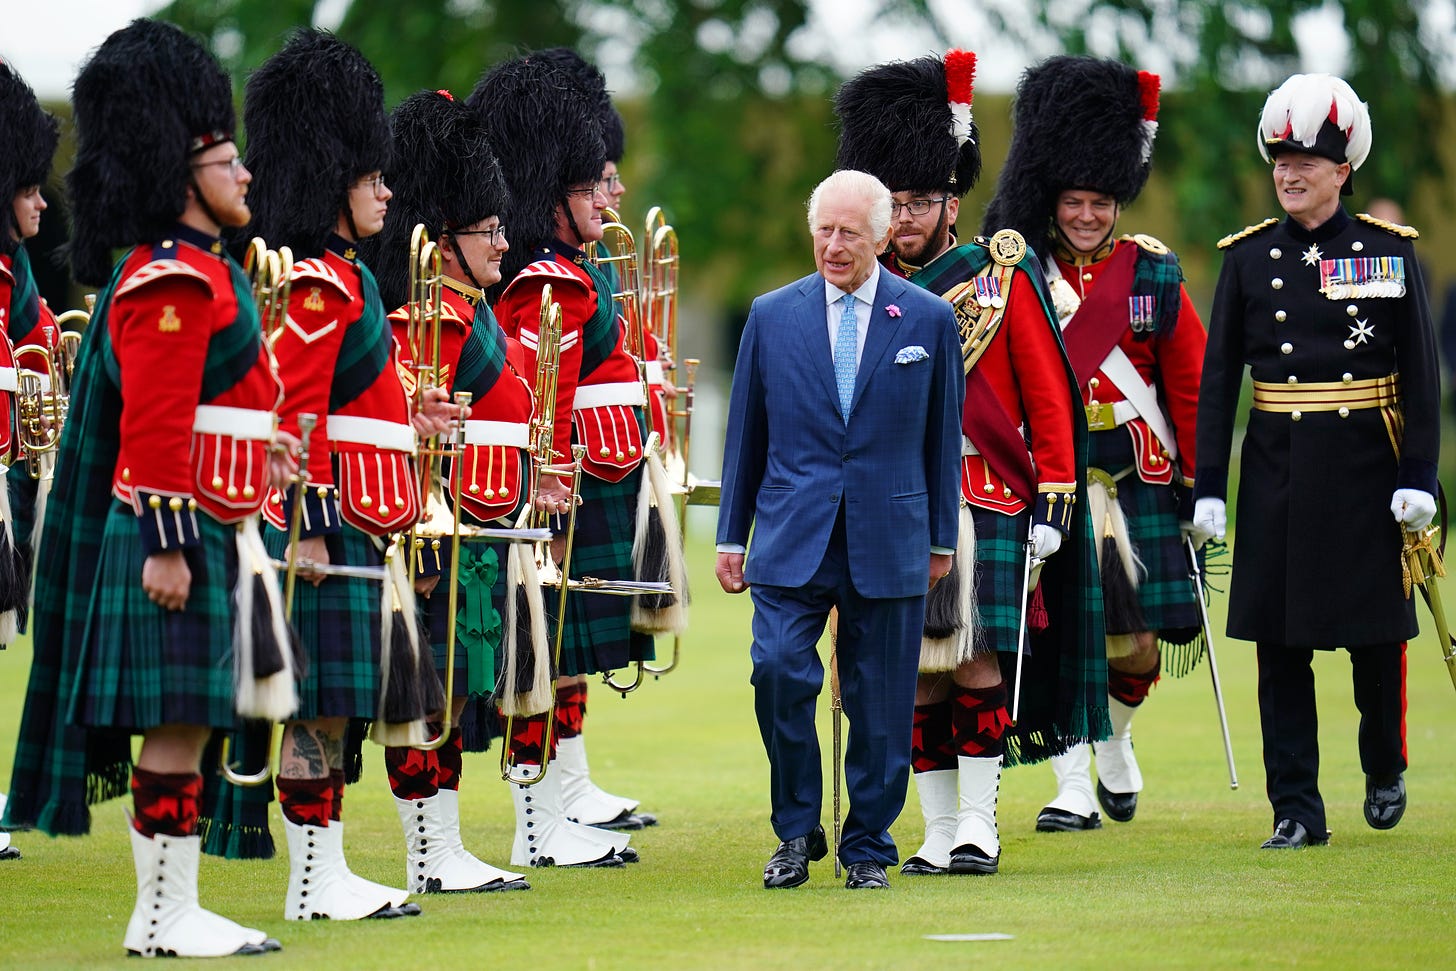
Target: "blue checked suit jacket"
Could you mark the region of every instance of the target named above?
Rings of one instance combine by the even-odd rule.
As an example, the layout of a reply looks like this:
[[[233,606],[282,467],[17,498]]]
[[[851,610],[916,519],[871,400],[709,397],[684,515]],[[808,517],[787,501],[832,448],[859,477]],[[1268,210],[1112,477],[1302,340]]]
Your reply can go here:
[[[821,564],[840,505],[844,505],[851,578],[861,596],[876,598],[917,596],[926,593],[930,549],[956,547],[964,374],[957,330],[951,304],[881,269],[847,425],[841,414],[826,321],[825,281],[818,272],[755,300],[742,339],[734,373],[727,426],[717,542],[747,546],[746,582],[792,588],[806,583]],[[926,352],[922,359],[897,364],[902,349],[918,347]],[[886,312],[890,304],[899,308],[898,317]]]

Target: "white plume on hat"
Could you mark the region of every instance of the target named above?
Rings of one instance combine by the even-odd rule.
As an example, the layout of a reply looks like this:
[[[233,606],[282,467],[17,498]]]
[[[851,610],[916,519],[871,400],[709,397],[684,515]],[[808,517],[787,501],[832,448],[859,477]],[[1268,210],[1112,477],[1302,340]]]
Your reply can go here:
[[[1258,128],[1260,153],[1266,161],[1272,160],[1265,141],[1285,139],[1313,148],[1325,120],[1330,120],[1346,135],[1346,160],[1353,169],[1359,169],[1368,155],[1372,144],[1371,125],[1368,108],[1346,81],[1331,74],[1294,74],[1270,94],[1263,109]]]

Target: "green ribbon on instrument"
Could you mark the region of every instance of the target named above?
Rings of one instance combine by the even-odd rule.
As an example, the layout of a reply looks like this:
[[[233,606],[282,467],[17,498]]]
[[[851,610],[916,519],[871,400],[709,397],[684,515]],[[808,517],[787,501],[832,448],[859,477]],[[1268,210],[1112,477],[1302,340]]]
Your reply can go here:
[[[457,650],[464,650],[468,661],[468,690],[471,695],[488,695],[495,689],[495,651],[501,641],[502,619],[492,602],[491,594],[499,574],[499,558],[493,545],[478,543],[461,543],[460,548],[460,598],[457,605],[456,622]]]

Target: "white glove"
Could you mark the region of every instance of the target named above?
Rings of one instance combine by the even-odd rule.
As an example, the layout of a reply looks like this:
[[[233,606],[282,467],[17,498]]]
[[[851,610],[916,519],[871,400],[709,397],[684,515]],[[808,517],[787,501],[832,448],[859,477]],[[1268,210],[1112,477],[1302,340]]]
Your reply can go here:
[[[1195,533],[1195,544],[1202,546],[1197,540],[1197,534],[1201,532],[1210,538],[1222,541],[1226,534],[1226,504],[1224,500],[1212,497],[1206,497],[1196,500],[1193,522]]]
[[[1045,560],[1053,554],[1060,548],[1062,541],[1062,535],[1056,528],[1043,524],[1037,524],[1032,526],[1030,534],[1031,552],[1034,558]]]
[[[1179,525],[1181,534],[1190,539],[1195,549],[1200,549],[1210,540],[1215,537],[1212,532],[1191,521],[1180,521]]]
[[[1422,490],[1403,488],[1395,490],[1390,507],[1395,520],[1407,530],[1422,530],[1431,523],[1437,511],[1436,499],[1430,494]]]

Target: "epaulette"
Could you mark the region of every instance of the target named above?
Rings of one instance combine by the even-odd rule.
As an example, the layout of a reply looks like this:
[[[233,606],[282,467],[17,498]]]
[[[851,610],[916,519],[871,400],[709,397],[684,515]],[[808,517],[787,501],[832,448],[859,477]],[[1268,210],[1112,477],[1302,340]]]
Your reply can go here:
[[[519,272],[517,279],[536,276],[543,276],[555,279],[568,280],[580,286],[586,287],[588,282],[554,259],[542,259],[528,265]]]
[[[1170,249],[1161,241],[1156,238],[1146,234],[1138,234],[1132,235],[1124,234],[1121,239],[1135,243],[1140,248],[1148,253],[1160,256],[1170,253]]]
[[[1242,240],[1262,232],[1280,222],[1278,218],[1271,217],[1260,223],[1249,225],[1242,230],[1224,237],[1218,241],[1217,248],[1225,249]]]
[[[352,299],[352,295],[339,273],[322,258],[311,258],[293,264],[291,278],[291,282],[296,287],[301,280],[314,280],[323,282],[333,287],[346,298]]]
[[[1419,232],[1413,227],[1392,222],[1375,217],[1367,213],[1358,213],[1356,218],[1398,236],[1411,239],[1419,239]]]
[[[198,281],[212,294],[212,282],[208,276],[185,261],[174,259],[157,259],[144,265],[130,275],[117,289],[115,293],[119,297],[137,290],[159,280],[170,278],[192,279]]]

